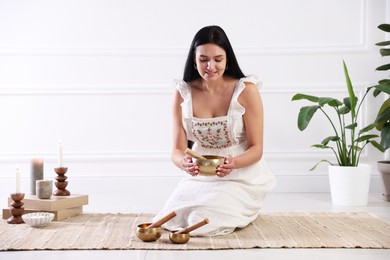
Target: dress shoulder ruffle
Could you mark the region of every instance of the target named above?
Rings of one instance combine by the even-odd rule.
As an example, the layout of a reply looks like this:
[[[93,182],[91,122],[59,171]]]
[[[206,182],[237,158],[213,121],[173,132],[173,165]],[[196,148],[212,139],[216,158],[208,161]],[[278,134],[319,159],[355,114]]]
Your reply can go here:
[[[175,87],[177,91],[178,90],[183,98],[184,99],[190,94],[189,85],[184,81],[180,79],[175,79],[174,78],[173,83]]]
[[[237,113],[241,115],[245,114],[245,108],[238,102],[238,98],[243,91],[246,87],[245,83],[248,82],[254,84],[258,90],[262,87],[262,82],[257,75],[250,75],[240,79],[237,84],[234,92],[232,98],[231,111],[229,112]]]
[[[183,98],[183,102],[181,104],[183,116],[186,118],[192,117],[192,110],[191,97],[191,91],[190,87],[187,82],[184,81],[179,79],[175,79],[173,82],[173,83],[175,87],[179,92],[182,98]]]

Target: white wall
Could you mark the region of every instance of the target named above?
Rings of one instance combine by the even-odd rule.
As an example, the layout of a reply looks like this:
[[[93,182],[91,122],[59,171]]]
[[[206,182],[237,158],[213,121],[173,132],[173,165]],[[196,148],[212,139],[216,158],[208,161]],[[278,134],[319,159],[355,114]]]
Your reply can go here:
[[[133,1],[119,0],[24,0],[14,1],[0,0],[0,194],[7,194],[14,191],[15,164],[23,170],[22,188],[28,193],[31,157],[45,158],[45,178],[54,178],[53,168],[57,165],[57,145],[59,138],[63,141],[71,192],[88,194],[117,193],[138,197],[143,183],[148,182],[149,189],[158,189],[163,201],[182,174],[170,162],[171,131],[170,126],[170,103],[173,90],[172,79],[181,77],[187,50],[196,31],[206,25],[217,24],[223,27],[229,36],[245,74],[259,74],[265,83],[262,92],[266,112],[265,129],[265,155],[279,182],[275,192],[296,191],[329,191],[325,164],[312,174],[307,170],[321,158],[333,159],[328,153],[309,147],[331,134],[325,121],[318,117],[304,133],[299,132],[296,126],[296,118],[302,102],[291,102],[291,98],[296,92],[341,97],[347,95],[341,61],[346,60],[353,83],[359,91],[373,84],[385,75],[375,71],[376,67],[384,63],[374,43],[384,40],[386,35],[376,28],[380,23],[389,22],[390,0],[294,0],[252,0],[203,0],[193,1],[171,0],[160,1],[154,0]],[[363,161],[374,164],[384,156],[370,149],[363,154]],[[370,106],[364,107],[364,121],[369,122],[373,117],[379,100],[372,100]],[[374,167],[371,192],[380,194],[382,187]]]

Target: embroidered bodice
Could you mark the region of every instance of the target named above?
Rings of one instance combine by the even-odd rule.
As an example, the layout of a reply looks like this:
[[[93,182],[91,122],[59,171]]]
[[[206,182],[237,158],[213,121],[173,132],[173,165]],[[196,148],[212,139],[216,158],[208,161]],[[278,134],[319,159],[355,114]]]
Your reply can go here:
[[[182,115],[183,125],[187,133],[187,138],[195,143],[199,146],[208,149],[220,149],[227,148],[234,145],[240,144],[246,141],[245,129],[243,120],[243,116],[245,112],[245,108],[238,102],[238,97],[246,87],[244,82],[250,82],[254,84],[259,88],[261,87],[261,81],[255,76],[249,76],[239,80],[235,87],[229,107],[227,115],[213,118],[197,118],[193,116],[191,87],[190,84],[185,82],[182,80],[175,80],[174,84],[184,100],[181,105],[182,109]]]

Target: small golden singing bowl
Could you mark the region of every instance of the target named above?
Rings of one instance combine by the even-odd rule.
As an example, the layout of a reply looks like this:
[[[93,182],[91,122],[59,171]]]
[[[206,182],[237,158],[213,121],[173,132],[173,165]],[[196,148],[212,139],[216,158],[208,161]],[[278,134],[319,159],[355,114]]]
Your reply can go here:
[[[138,238],[144,241],[145,242],[150,242],[155,241],[161,237],[162,232],[162,228],[160,227],[146,228],[152,223],[144,223],[146,224],[141,224],[137,226],[136,234]]]
[[[211,155],[203,155],[207,160],[196,158],[192,158],[193,162],[198,164],[199,166],[199,174],[202,175],[207,176],[211,176],[216,175],[217,168],[219,165],[224,163],[224,158],[223,156]]]
[[[184,244],[188,242],[190,238],[190,234],[188,233],[176,234],[175,232],[177,231],[171,231],[169,235],[169,240],[170,238],[171,242],[178,244]]]

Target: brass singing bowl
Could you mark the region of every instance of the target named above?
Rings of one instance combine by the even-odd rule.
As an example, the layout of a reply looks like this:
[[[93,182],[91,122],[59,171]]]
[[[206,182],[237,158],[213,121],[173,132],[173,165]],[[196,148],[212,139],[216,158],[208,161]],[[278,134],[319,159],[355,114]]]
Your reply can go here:
[[[145,223],[137,226],[136,234],[138,238],[144,241],[145,242],[150,242],[155,241],[161,237],[162,232],[162,228],[160,227],[146,228],[152,223]]]
[[[224,158],[223,156],[211,155],[203,155],[207,160],[196,158],[192,158],[193,162],[198,164],[199,166],[199,174],[202,175],[207,176],[211,176],[216,175],[217,169],[217,168],[219,165],[224,163]]]
[[[175,232],[177,231],[171,231],[169,235],[169,240],[170,238],[171,242],[178,244],[184,244],[188,242],[190,238],[190,234],[188,233],[176,234]]]

